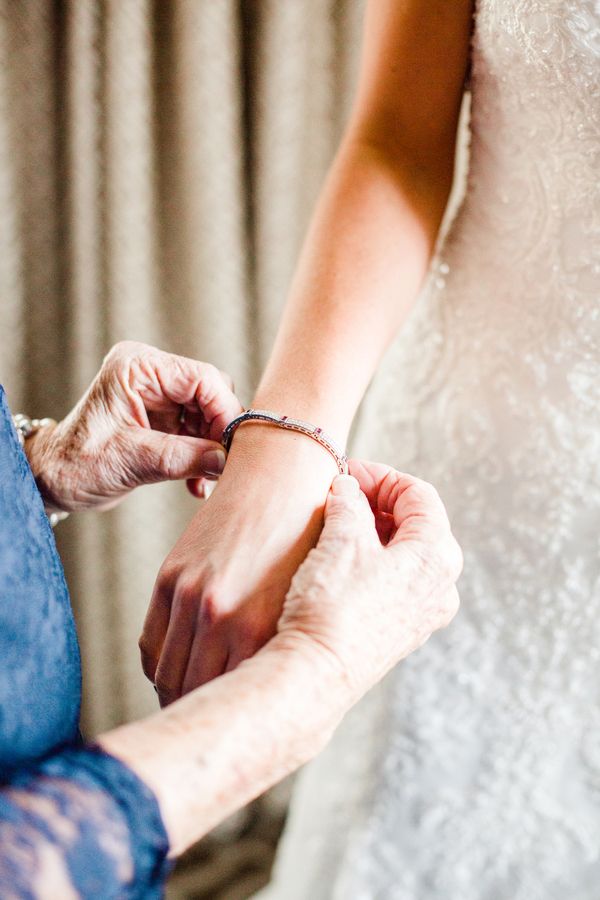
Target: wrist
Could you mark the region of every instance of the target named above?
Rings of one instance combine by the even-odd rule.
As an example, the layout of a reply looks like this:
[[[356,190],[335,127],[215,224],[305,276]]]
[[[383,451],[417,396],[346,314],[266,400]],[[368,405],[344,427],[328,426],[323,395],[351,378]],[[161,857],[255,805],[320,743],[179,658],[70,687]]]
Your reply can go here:
[[[233,437],[224,476],[230,476],[236,472],[257,475],[264,472],[272,481],[279,471],[289,477],[290,471],[300,478],[305,474],[310,476],[313,483],[320,483],[326,493],[334,477],[338,474],[338,467],[335,460],[328,450],[309,436],[266,423],[251,420],[241,424]]]
[[[159,802],[173,853],[177,855],[227,816],[317,754],[323,748],[346,709],[337,701],[330,671],[301,641],[296,647],[276,637],[253,657],[244,661],[234,670],[197,689],[149,719],[128,724],[100,737],[100,745],[135,771],[154,792]]]
[[[328,724],[334,728],[356,699],[355,694],[340,660],[330,650],[307,634],[297,629],[287,628],[276,634],[254,658],[255,660],[263,656],[268,660],[278,660],[282,670],[294,672],[295,681],[305,687],[304,701],[315,715],[314,722],[308,722],[308,727],[312,726],[326,733]]]
[[[303,389],[299,396],[294,396],[287,387],[284,392],[278,387],[265,384],[260,386],[250,406],[255,409],[266,409],[281,415],[287,415],[293,418],[304,420],[323,429],[339,447],[345,447],[347,441],[352,420],[352,416],[338,402],[332,403],[329,395],[325,398],[316,390]]]
[[[59,486],[64,480],[60,475],[60,448],[57,439],[58,424],[53,422],[36,431],[25,440],[24,448],[31,469],[48,513],[57,513],[69,511],[65,490],[60,491]]]

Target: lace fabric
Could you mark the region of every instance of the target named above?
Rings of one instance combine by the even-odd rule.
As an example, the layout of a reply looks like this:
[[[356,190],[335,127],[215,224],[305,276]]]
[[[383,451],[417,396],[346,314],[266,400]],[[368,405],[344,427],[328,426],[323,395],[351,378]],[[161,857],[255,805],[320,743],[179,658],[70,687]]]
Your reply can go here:
[[[69,597],[52,533],[27,460],[18,442],[2,388],[0,386],[0,895],[3,900],[30,898],[152,898],[161,896],[167,869],[167,838],[156,800],[148,788],[120,762],[97,749],[77,747],[80,694],[80,660]]]
[[[68,592],[61,564],[41,499],[27,461],[16,435],[3,391],[0,386],[0,782],[12,770],[77,739],[81,689],[79,650]]]
[[[269,897],[291,900],[403,900],[597,900],[600,892],[600,347],[600,8],[597,0],[479,0],[473,48],[471,162],[466,199],[433,266],[430,281],[407,328],[390,353],[370,393],[355,452],[419,474],[438,485],[465,553],[461,612],[453,625],[394,671],[343,723],[330,746],[300,778]]]
[[[126,898],[148,900],[161,897],[164,881],[168,872],[166,837],[155,798],[140,780],[117,760],[96,749],[72,749],[51,758],[29,771],[14,776],[9,784],[0,789],[0,896],[5,900],[29,898]]]

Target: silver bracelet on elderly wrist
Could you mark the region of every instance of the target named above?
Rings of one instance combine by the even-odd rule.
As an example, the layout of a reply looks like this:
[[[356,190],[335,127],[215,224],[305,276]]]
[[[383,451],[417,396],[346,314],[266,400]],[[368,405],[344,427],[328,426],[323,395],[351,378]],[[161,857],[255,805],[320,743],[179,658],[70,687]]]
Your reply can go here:
[[[225,449],[229,451],[235,431],[242,424],[247,421],[263,422],[284,429],[292,430],[306,435],[326,449],[334,459],[341,474],[348,474],[348,459],[346,453],[338,447],[334,441],[320,428],[302,420],[280,415],[271,411],[254,409],[248,409],[229,424],[223,432],[222,442]]]
[[[18,413],[12,417],[17,436],[22,447],[25,447],[26,440],[34,435],[42,428],[52,425],[56,425],[56,421],[48,417],[40,419],[33,419],[24,414]],[[53,528],[60,522],[67,518],[69,514],[68,512],[47,512],[48,518]]]

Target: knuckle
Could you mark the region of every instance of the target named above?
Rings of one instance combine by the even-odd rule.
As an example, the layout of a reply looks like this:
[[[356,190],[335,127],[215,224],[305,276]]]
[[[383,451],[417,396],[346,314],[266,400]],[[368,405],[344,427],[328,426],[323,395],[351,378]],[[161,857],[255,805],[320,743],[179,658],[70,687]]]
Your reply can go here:
[[[452,621],[458,613],[460,606],[460,601],[458,592],[455,587],[454,589],[448,592],[446,596],[442,613],[442,627],[447,627]]]
[[[201,406],[205,408],[210,406],[220,399],[221,396],[226,389],[226,384],[220,371],[217,367],[210,363],[203,362],[201,365],[201,375],[199,389],[199,401]]]
[[[219,369],[219,375],[221,379],[232,392],[236,389],[234,383],[232,376],[227,372]]]
[[[463,570],[464,564],[464,557],[462,549],[455,537],[451,533],[451,546],[452,564],[454,579],[457,580],[460,576]]]
[[[201,370],[203,377],[211,381],[219,381],[223,380],[221,372],[216,366],[211,363],[207,362],[201,362]]]
[[[114,363],[115,361],[130,357],[133,353],[136,346],[134,342],[127,340],[123,340],[114,344],[104,360],[108,363]]]
[[[203,625],[210,628],[215,625],[219,617],[219,606],[218,601],[214,593],[203,594],[200,606],[200,618]]]
[[[159,470],[159,474],[168,480],[172,480],[177,474],[177,457],[178,447],[174,441],[169,440],[165,440],[160,450],[158,461]]]
[[[418,479],[417,483],[422,492],[426,495],[430,497],[439,499],[439,495],[438,491],[434,485],[430,482],[422,479]]]
[[[423,509],[428,515],[430,519],[446,524],[447,520],[446,510],[440,495],[436,487],[429,482],[419,479],[415,479],[410,488],[409,492],[412,502],[418,507]]]
[[[178,577],[180,567],[173,559],[167,558],[163,563],[158,573],[156,583],[158,591],[168,591],[174,587]]]
[[[212,628],[223,618],[223,605],[221,596],[217,588],[212,586],[203,591],[200,602],[199,616],[202,626],[206,628]]]
[[[178,606],[187,609],[191,607],[195,608],[200,598],[201,592],[195,580],[188,577],[182,576],[176,581],[175,591],[176,599]]]
[[[458,543],[449,530],[444,528],[441,535],[440,534],[430,543],[423,543],[417,552],[419,570],[424,574],[428,574],[434,580],[440,583],[452,583],[457,580],[462,570],[462,552]]]
[[[461,548],[453,535],[449,532],[446,536],[443,545],[440,549],[440,568],[441,574],[445,576],[449,582],[453,582],[457,580],[462,570],[463,559]]]
[[[143,632],[138,641],[138,647],[141,654],[143,658],[147,659],[151,656],[152,649],[146,636]]]

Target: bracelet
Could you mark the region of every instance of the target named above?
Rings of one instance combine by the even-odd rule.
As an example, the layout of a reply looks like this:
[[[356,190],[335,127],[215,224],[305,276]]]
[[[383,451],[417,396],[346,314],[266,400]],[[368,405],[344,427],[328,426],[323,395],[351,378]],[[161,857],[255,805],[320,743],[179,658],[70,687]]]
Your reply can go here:
[[[273,412],[264,410],[248,409],[232,421],[224,430],[222,438],[222,443],[226,450],[229,451],[235,431],[243,422],[250,421],[264,422],[281,428],[295,431],[306,435],[324,447],[334,459],[341,474],[348,474],[348,458],[345,452],[338,447],[335,442],[324,433],[322,429],[307,422],[286,416],[281,416]]]
[[[12,420],[21,446],[24,447],[27,439],[35,434],[41,429],[50,425],[56,425],[56,420],[47,417],[40,419],[33,419],[24,414],[19,413],[13,416]],[[50,524],[52,528],[68,517],[69,513],[63,511],[47,513]]]
[[[36,419],[32,419],[26,415],[20,413],[13,416],[13,423],[20,443],[24,448],[25,441],[39,431],[40,429],[50,425],[56,425],[56,421],[50,418]]]

